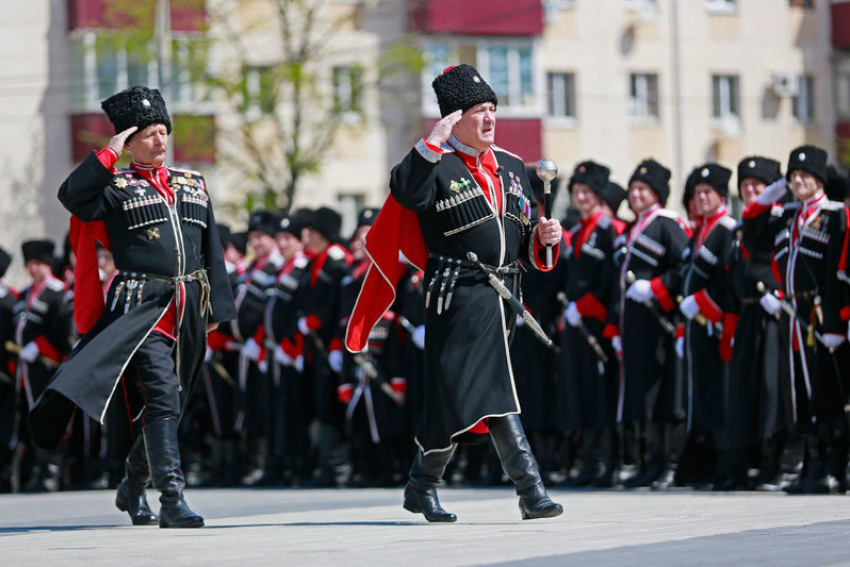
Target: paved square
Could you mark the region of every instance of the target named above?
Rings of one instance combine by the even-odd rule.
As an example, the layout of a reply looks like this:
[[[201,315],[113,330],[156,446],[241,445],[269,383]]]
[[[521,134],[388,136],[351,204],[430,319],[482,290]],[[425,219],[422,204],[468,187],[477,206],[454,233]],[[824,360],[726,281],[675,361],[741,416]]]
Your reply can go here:
[[[443,489],[439,492],[445,507],[459,516],[457,524],[430,524],[401,508],[402,489],[318,490],[188,490],[187,497],[193,508],[207,518],[207,527],[199,530],[161,530],[156,527],[131,527],[127,516],[114,508],[112,490],[34,495],[5,495],[0,498],[0,559],[3,565],[221,565],[380,565],[431,566],[503,564],[560,565],[850,565],[850,496],[791,496],[757,493],[705,493],[675,490],[667,493],[608,491],[587,492],[552,490],[553,498],[565,505],[565,515],[551,520],[521,521],[515,495],[511,489]],[[156,492],[147,491],[152,505],[156,504]]]

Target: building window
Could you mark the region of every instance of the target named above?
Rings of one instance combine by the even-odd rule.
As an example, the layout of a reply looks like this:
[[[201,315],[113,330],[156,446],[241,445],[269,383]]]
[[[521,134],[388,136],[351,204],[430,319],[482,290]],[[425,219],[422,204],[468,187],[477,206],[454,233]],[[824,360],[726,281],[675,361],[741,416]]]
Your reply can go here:
[[[244,114],[250,120],[257,120],[264,116],[272,115],[275,111],[276,105],[276,93],[273,68],[266,66],[249,66],[244,69]]]
[[[847,120],[846,119],[850,118],[850,71],[844,70],[838,72],[836,83],[837,83],[837,107],[839,118]]]
[[[811,75],[798,76],[798,89],[797,93],[793,98],[793,107],[794,117],[801,123],[807,125],[812,124],[815,119],[815,106],[814,79]]]
[[[503,44],[495,43],[486,46],[478,51],[478,69],[488,81],[499,99],[499,105],[509,107],[527,107],[535,104],[533,79],[532,50],[530,44]]]
[[[659,114],[658,78],[657,74],[631,74],[630,79],[630,116],[637,119],[654,120],[658,119]]]
[[[635,12],[642,18],[647,20],[654,19],[658,12],[656,0],[624,0],[624,4],[628,10]]]
[[[733,119],[740,119],[739,108],[739,81],[737,76],[727,75],[714,75],[712,78],[712,89],[713,117],[720,120]]]
[[[705,6],[708,12],[714,14],[732,14],[737,13],[737,0],[706,0]]]
[[[334,105],[338,112],[345,112],[358,113],[362,111],[363,72],[361,68],[356,66],[346,66],[344,67],[334,67],[332,71]]]
[[[569,118],[576,119],[576,104],[575,77],[574,73],[558,73],[549,73],[547,77],[548,107],[548,114],[552,117]]]

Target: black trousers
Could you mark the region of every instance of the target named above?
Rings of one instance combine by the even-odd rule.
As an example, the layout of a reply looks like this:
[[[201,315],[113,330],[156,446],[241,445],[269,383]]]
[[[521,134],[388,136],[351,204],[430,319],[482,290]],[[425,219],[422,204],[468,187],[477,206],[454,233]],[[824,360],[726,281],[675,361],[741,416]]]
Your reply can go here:
[[[130,364],[134,367],[136,376],[135,385],[144,406],[142,417],[142,424],[169,418],[177,419],[180,415],[181,405],[179,387],[173,356],[174,341],[157,332],[152,332],[139,347]]]

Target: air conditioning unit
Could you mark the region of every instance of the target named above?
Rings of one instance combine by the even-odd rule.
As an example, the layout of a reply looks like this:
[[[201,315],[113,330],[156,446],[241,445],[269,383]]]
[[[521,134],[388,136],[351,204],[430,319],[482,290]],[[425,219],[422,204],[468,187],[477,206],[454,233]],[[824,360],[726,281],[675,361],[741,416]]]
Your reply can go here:
[[[778,73],[773,74],[773,92],[780,97],[786,97],[795,96],[798,91],[798,80],[795,74],[791,73]]]

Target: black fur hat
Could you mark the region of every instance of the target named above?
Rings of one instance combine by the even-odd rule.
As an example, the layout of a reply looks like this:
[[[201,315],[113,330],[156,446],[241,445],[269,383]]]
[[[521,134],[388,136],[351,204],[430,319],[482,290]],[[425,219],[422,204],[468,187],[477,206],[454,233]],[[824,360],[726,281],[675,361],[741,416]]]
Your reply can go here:
[[[593,191],[601,196],[608,182],[608,178],[610,174],[609,168],[591,161],[585,161],[577,165],[569,182],[569,190],[571,194],[575,183],[582,183],[588,185]]]
[[[615,182],[609,180],[600,194],[605,203],[608,205],[615,215],[620,207],[622,202],[627,198],[627,191],[621,186]]]
[[[247,232],[236,232],[231,234],[231,242],[238,252],[243,256],[245,256],[247,252]]]
[[[778,161],[768,158],[757,156],[749,156],[740,161],[737,168],[737,183],[739,190],[743,180],[747,178],[753,178],[763,182],[768,185],[776,181],[782,177],[781,169],[781,165]]]
[[[280,233],[283,232],[289,233],[300,239],[302,230],[304,227],[304,223],[303,214],[296,213],[294,214],[282,214],[279,218],[276,232]]]
[[[358,229],[364,226],[371,226],[374,222],[380,210],[379,208],[366,208],[361,210],[358,216],[357,229]]]
[[[325,238],[333,242],[339,242],[342,223],[342,219],[339,213],[328,207],[320,207],[309,214],[305,221],[306,226],[315,230],[322,234]]]
[[[172,131],[172,123],[164,101],[158,89],[151,89],[141,86],[132,86],[102,101],[101,106],[114,126],[116,134],[134,126],[140,131],[152,124],[164,124],[169,135]],[[132,138],[132,134],[128,139]]]
[[[842,175],[834,166],[830,165],[827,169],[827,181],[824,185],[824,190],[828,199],[842,203],[847,199],[850,192],[850,181],[846,175]]]
[[[275,214],[269,211],[260,210],[252,212],[249,218],[248,229],[248,233],[255,232],[260,232],[265,233],[273,237],[277,231],[279,219]]]
[[[810,145],[805,145],[797,148],[790,153],[788,164],[786,171],[786,179],[790,181],[791,173],[796,170],[804,171],[811,174],[825,184],[828,180],[827,162],[828,158],[828,154],[824,149]]]
[[[710,185],[716,192],[727,198],[729,191],[729,183],[732,174],[732,170],[715,163],[707,163],[695,168],[689,176],[688,181],[693,181],[693,190],[695,190],[696,186],[703,183]]]
[[[494,91],[483,79],[475,68],[465,63],[448,68],[431,83],[436,94],[442,118],[457,110],[465,111],[479,103],[488,102],[498,105],[498,100]]]
[[[685,211],[688,211],[690,202],[694,196],[696,186],[699,182],[700,174],[699,168],[696,168],[691,171],[686,180],[682,197],[682,204]]]
[[[0,248],[0,279],[4,276],[7,270],[11,263],[12,259],[11,257],[4,249]]]
[[[649,185],[658,196],[661,205],[665,206],[670,193],[669,183],[671,171],[651,158],[642,161],[636,168],[629,181],[629,186],[634,181],[640,181]]]
[[[55,262],[54,254],[55,246],[53,242],[49,240],[40,240],[30,240],[22,242],[22,251],[25,263],[31,260],[36,260],[47,264],[52,267]]]

